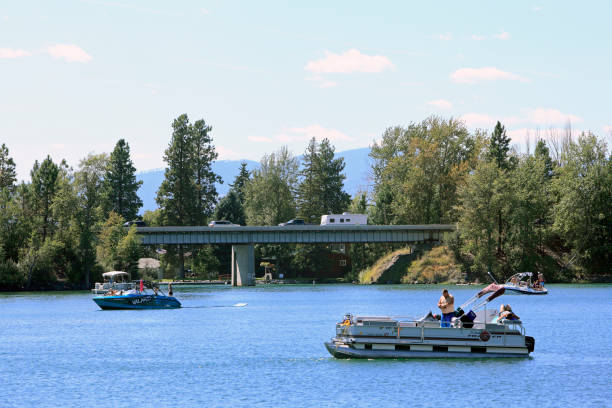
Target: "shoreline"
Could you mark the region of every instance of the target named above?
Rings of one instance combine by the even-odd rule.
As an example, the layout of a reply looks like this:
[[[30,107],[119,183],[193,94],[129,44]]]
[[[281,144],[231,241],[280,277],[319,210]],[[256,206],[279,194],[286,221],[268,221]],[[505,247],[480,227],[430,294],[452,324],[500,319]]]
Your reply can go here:
[[[413,286],[456,286],[460,287],[465,286],[485,286],[489,283],[477,283],[473,282],[467,283],[420,283],[416,284],[412,283],[378,284],[365,284],[349,282],[315,282],[315,285],[349,285],[347,284],[366,286],[404,286],[408,287]],[[53,287],[41,289],[42,288],[36,288],[12,290],[0,290],[0,294],[21,293],[69,292],[90,292],[91,289],[84,288],[77,285],[54,285]],[[178,281],[173,282],[159,282],[159,284],[162,288],[170,283],[175,287],[204,286],[232,286],[224,281],[198,281],[194,282]],[[552,283],[548,282],[547,285],[608,285],[612,284],[612,276],[605,279],[600,279],[589,281],[556,282]],[[247,287],[282,285],[293,285],[312,286],[312,280],[308,281],[300,282],[292,280],[291,282],[275,282],[269,283],[259,282],[252,286],[244,286]]]

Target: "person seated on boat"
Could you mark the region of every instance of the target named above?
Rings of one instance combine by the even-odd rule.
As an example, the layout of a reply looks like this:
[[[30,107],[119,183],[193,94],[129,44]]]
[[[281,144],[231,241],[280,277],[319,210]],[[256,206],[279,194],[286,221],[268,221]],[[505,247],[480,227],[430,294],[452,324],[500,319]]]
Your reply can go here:
[[[511,320],[520,320],[519,316],[513,313],[513,312],[510,305],[506,303],[506,305],[502,304],[501,306],[500,304],[500,309],[497,320],[498,322],[504,319]]]
[[[158,295],[158,288],[154,286],[153,285],[153,290],[155,295]]]
[[[441,327],[450,327],[450,323],[452,319],[455,315],[454,302],[454,297],[450,294],[446,288],[442,291],[442,295],[438,302],[438,307],[441,309],[442,313],[441,323]]]
[[[543,273],[538,273],[538,283],[539,287],[544,288],[545,284],[545,281]]]

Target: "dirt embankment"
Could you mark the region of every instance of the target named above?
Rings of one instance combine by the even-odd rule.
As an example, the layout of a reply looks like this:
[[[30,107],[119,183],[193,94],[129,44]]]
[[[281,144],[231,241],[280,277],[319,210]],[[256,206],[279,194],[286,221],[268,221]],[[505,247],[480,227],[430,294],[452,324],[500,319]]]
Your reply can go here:
[[[415,246],[394,251],[386,255],[369,268],[361,273],[359,277],[362,284],[413,283],[421,284],[426,283],[459,283],[465,281],[459,270],[456,259],[448,247],[444,246],[433,246],[425,244]]]

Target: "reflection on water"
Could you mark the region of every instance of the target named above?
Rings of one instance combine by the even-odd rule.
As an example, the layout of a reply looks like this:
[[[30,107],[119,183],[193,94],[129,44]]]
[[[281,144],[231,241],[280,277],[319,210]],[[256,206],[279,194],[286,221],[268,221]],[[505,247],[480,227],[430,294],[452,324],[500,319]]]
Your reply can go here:
[[[612,286],[549,285],[550,295],[544,297],[506,296],[498,301],[511,304],[526,325],[527,334],[536,338],[535,352],[528,359],[337,360],[328,355],[322,343],[334,335],[334,325],[345,313],[420,316],[436,308],[441,286],[280,285],[249,288],[222,286],[175,288],[175,294],[185,307],[178,310],[100,311],[86,292],[0,294],[0,390],[3,396],[0,406],[118,406],[153,405],[190,407],[211,406],[430,406],[471,407],[485,403],[489,406],[610,406],[612,395],[608,377],[612,367],[610,316],[612,312]],[[449,287],[458,304],[472,295],[479,287]]]

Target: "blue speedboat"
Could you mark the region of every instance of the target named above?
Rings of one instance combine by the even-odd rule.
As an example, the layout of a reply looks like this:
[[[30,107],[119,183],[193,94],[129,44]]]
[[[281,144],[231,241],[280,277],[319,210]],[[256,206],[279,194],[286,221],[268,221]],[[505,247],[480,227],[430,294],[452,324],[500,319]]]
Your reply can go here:
[[[120,292],[112,291],[102,296],[94,297],[93,300],[101,309],[106,310],[132,309],[166,309],[181,308],[181,303],[174,297],[165,295],[155,287],[152,293],[144,290],[142,282],[139,287],[134,284],[135,288],[126,292]]]

